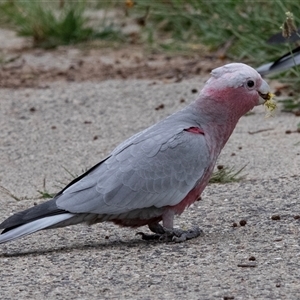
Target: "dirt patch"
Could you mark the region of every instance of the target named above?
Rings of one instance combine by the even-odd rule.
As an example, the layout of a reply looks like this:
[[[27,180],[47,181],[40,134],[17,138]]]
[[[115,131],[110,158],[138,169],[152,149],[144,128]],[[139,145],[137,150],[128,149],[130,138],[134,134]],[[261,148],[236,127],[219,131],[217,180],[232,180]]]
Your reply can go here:
[[[224,60],[218,59],[214,56],[208,56],[206,51],[199,51],[199,54],[184,56],[159,54],[155,53],[148,54],[142,47],[136,46],[129,46],[116,50],[109,48],[99,48],[99,45],[89,45],[73,47],[71,46],[63,47],[53,50],[34,49],[30,47],[30,40],[15,36],[15,32],[0,29],[0,56],[1,60],[0,69],[0,87],[5,88],[12,88],[29,87],[42,88],[47,86],[47,83],[55,81],[99,81],[111,79],[163,79],[171,81],[177,81],[197,75],[205,74],[215,67],[226,63]]]
[[[196,55],[186,57],[180,56],[171,56],[159,54],[146,54],[140,49],[126,49],[108,52],[108,50],[93,50],[85,51],[69,48],[65,48],[49,52],[42,50],[26,50],[16,52],[15,56],[1,66],[0,71],[0,87],[18,88],[19,87],[45,87],[48,82],[58,81],[99,81],[111,79],[163,79],[177,81],[211,71],[211,69],[223,63],[218,60],[207,57],[206,58]]]

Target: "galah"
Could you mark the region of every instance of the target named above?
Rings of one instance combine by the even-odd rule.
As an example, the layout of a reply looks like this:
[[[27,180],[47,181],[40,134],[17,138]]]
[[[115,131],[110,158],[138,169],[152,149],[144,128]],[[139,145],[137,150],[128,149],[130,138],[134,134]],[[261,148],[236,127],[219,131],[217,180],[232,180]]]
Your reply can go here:
[[[184,108],[152,126],[134,135],[119,145],[104,159],[85,173],[71,182],[51,200],[10,216],[0,226],[3,230],[0,236],[0,243],[11,241],[43,229],[51,229],[81,223],[93,224],[108,221],[123,226],[136,227],[147,225],[154,234],[140,233],[143,239],[152,239],[182,241],[199,236],[202,231],[197,227],[187,230],[173,228],[174,215],[179,215],[189,206],[197,200],[208,183],[220,152],[232,133],[240,117],[256,106],[269,100],[271,95],[269,86],[253,68],[241,63],[231,63],[213,70],[209,79],[195,101]]]

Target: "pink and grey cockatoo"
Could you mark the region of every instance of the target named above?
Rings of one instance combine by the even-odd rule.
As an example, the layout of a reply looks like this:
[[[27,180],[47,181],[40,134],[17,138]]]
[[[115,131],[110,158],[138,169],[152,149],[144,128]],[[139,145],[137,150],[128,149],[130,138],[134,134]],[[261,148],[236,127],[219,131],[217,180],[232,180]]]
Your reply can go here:
[[[181,110],[152,126],[134,135],[115,148],[106,158],[69,184],[51,200],[13,215],[0,224],[0,228],[4,229],[0,236],[0,243],[7,242],[43,229],[51,229],[85,222],[91,224],[107,221],[123,226],[136,227],[147,225],[154,235],[141,233],[143,239],[156,238],[177,241],[182,241],[199,236],[202,231],[197,227],[186,231],[173,228],[174,215],[179,215],[189,206],[197,200],[208,183],[218,157],[240,118],[255,106],[263,103],[270,98],[270,89],[268,85],[254,69],[244,64],[238,63],[233,63],[214,69],[211,73],[211,77],[207,82],[195,101]]]

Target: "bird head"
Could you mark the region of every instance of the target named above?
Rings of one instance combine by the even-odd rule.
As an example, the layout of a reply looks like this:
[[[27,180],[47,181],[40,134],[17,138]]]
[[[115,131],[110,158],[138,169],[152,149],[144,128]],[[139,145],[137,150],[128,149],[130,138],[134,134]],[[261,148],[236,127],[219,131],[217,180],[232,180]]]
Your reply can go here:
[[[250,66],[240,63],[231,63],[215,69],[211,73],[211,77],[207,82],[200,94],[199,102],[204,101],[206,106],[208,105],[212,106],[216,113],[222,113],[239,118],[257,105],[268,103],[272,100],[273,95],[271,94],[269,85],[265,82],[257,71]]]

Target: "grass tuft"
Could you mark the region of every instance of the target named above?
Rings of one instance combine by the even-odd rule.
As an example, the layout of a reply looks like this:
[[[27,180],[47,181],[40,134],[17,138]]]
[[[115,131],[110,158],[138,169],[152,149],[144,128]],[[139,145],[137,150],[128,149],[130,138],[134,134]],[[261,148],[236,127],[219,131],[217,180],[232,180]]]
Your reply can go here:
[[[266,42],[272,35],[280,31],[280,27],[285,20],[287,11],[293,11],[296,24],[300,15],[300,5],[295,1],[276,0],[272,1],[230,0],[223,1],[185,0],[151,1],[147,0],[123,1],[94,1],[90,0],[66,1],[57,1],[7,0],[0,3],[0,20],[13,24],[20,35],[32,36],[35,46],[50,48],[59,45],[73,44],[93,39],[100,39],[116,41],[122,46],[124,42],[132,43],[132,35],[122,33],[122,27],[134,23],[140,28],[134,43],[143,44],[147,49],[164,52],[203,53],[214,52],[214,56],[247,62],[257,66],[280,56],[289,49],[289,45],[271,45]],[[93,11],[100,10],[107,12],[115,12],[115,18],[108,17],[106,13],[98,15],[103,25],[93,28],[86,15],[88,9]]]
[[[237,182],[244,179],[246,177],[244,176],[238,176],[244,169],[246,166],[246,165],[237,171],[232,167],[232,168],[220,166],[218,166],[217,171],[215,171],[211,177],[209,182],[212,183],[221,183],[221,184],[233,182]]]
[[[19,35],[24,36],[32,37],[34,47],[53,48],[62,45],[74,44],[97,38],[108,39],[122,40],[123,36],[118,31],[111,27],[105,28],[101,31],[97,31],[88,25],[88,19],[84,14],[86,7],[85,1],[72,1],[56,7],[57,3],[40,1],[22,0],[17,0],[13,1],[6,1],[0,5],[1,14],[16,30]]]
[[[270,36],[278,32],[285,18],[285,12],[289,10],[294,12],[294,16],[300,16],[300,7],[298,3],[290,1],[266,1],[236,0],[219,1],[191,0],[175,0],[161,1],[135,0],[136,5],[132,9],[132,14],[137,11],[141,15],[150,6],[150,12],[145,28],[155,39],[157,46],[172,45],[177,48],[201,43],[208,46],[213,51],[219,51],[220,55],[224,55],[232,59],[239,60],[246,60],[254,62],[257,64],[271,60],[276,57],[282,52],[282,46],[278,46],[267,44],[266,42]]]
[[[62,9],[58,9],[45,3],[37,1],[28,1],[14,1],[2,6],[2,13],[9,17],[10,22],[14,25],[19,35],[24,36],[29,36],[33,38],[33,42],[35,47],[52,48],[61,45],[72,44],[87,40],[93,35],[93,29],[86,26],[86,20],[83,15],[84,7],[76,2],[65,5]]]
[[[55,195],[56,194],[52,194],[46,191],[37,190],[37,191],[40,195],[40,199],[52,199]]]

